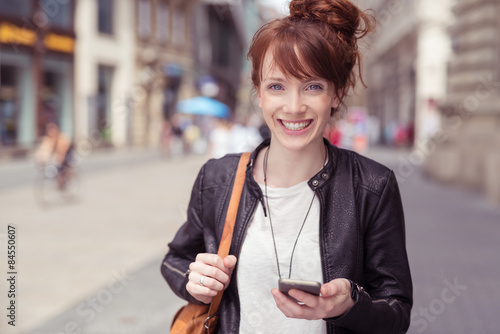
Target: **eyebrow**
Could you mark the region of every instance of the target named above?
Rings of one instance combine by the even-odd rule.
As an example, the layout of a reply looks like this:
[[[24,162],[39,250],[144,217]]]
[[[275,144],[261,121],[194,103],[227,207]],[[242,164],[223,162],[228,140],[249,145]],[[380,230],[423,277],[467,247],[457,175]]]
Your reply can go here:
[[[283,82],[287,81],[283,78],[277,77],[272,77],[268,78],[263,78],[262,82],[272,81]]]
[[[267,78],[264,78],[263,77],[262,82],[270,82],[268,81],[275,82],[279,82],[281,83],[286,82],[286,79],[281,77],[271,77]],[[319,77],[312,77],[304,80],[302,81],[305,83],[307,83],[315,81],[324,81],[328,82],[327,80]]]

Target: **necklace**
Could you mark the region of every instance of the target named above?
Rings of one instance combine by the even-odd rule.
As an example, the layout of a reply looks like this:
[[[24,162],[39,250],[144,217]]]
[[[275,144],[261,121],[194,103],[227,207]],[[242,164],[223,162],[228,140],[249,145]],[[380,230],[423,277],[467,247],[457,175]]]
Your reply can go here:
[[[278,255],[274,233],[272,221],[270,208],[268,199],[267,186],[267,171],[268,159],[270,147],[268,147],[265,153],[263,165],[264,182],[266,203],[267,209],[271,230],[276,260],[279,278],[281,279],[281,275],[279,262]],[[291,278],[292,264],[294,252],[299,238],[304,226],[308,216],[313,204],[316,194],[317,193],[313,192],[313,196],[299,231],[293,246],[291,254],[289,269],[289,273],[288,278]],[[324,165],[326,165],[328,155],[325,151],[325,160]]]

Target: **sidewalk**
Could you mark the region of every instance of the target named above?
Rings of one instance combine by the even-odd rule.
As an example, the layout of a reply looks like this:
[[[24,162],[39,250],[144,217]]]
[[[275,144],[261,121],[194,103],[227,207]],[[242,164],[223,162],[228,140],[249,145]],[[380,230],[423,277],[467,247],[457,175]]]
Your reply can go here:
[[[96,171],[115,167],[125,164],[129,165],[131,164],[142,163],[153,160],[161,159],[158,148],[122,148],[118,149],[110,148],[102,148],[95,150],[84,156],[82,155],[78,156],[79,160],[77,167],[80,172],[87,173],[91,173]],[[22,159],[0,160],[0,191],[13,188],[22,185],[27,185],[31,184],[35,176],[36,170],[36,166],[32,156],[28,156]]]
[[[40,334],[73,333],[92,334],[167,333],[174,312],[185,302],[174,296],[161,276],[159,267],[168,242],[182,220],[192,182],[203,159],[195,157],[172,163],[153,161],[126,169],[121,167],[111,168],[88,176],[89,187],[95,190],[85,204],[85,208],[94,208],[97,212],[75,208],[70,217],[64,208],[49,216],[58,222],[13,222],[20,226],[26,224],[21,235],[24,264],[23,277],[40,280],[40,284],[20,285],[21,294],[30,295],[29,301],[43,309],[20,313],[19,322],[23,323],[33,316],[38,319],[18,333]],[[399,164],[409,152],[374,148],[367,155],[389,166],[398,176],[406,217],[407,246],[414,285],[414,305],[409,333],[450,334],[494,334],[500,328],[496,296],[500,294],[500,269],[497,265],[500,235],[500,208],[488,202],[478,194],[453,187],[446,187],[425,178],[417,167],[410,173],[398,175]],[[39,257],[29,261],[28,252],[37,252]],[[114,200],[102,207],[105,200],[111,196]],[[34,214],[31,207],[18,207]],[[43,312],[44,305],[48,305],[51,312]],[[122,180],[128,180],[134,184],[124,185]],[[6,199],[0,191],[0,202]],[[14,217],[12,213],[7,215],[7,219]],[[56,302],[57,308],[50,306]],[[4,333],[1,323],[0,332]]]
[[[128,285],[137,276],[136,272],[146,264],[156,260],[156,273],[150,277],[158,277],[160,258],[166,251],[166,245],[184,219],[185,211],[194,179],[205,158],[200,156],[192,156],[171,161],[162,159],[150,152],[131,154],[122,154],[88,158],[85,162],[88,166],[95,165],[95,169],[82,176],[82,200],[76,203],[58,203],[48,208],[38,207],[33,199],[33,187],[30,182],[0,191],[0,258],[7,259],[6,250],[7,225],[15,225],[17,232],[17,322],[15,328],[6,325],[6,321],[0,321],[0,333],[27,333],[47,321],[84,302],[80,312],[80,319],[95,324],[92,312],[101,313],[100,305],[107,305],[108,299],[128,290]],[[0,308],[6,310],[7,297],[6,284],[0,286]],[[74,332],[66,329],[64,323],[62,327],[50,327],[42,330],[43,333]],[[94,301],[85,302],[91,295],[99,299],[94,311]],[[6,274],[6,261],[1,260],[0,269]],[[95,294],[104,288],[103,295]],[[156,291],[166,290],[164,285]],[[1,319],[7,319],[3,311]]]

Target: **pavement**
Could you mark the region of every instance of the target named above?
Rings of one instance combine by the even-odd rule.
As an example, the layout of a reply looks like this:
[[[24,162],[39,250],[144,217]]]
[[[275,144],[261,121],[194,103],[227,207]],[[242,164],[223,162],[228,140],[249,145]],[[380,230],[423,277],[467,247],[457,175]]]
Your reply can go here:
[[[159,268],[169,242],[184,219],[190,191],[197,172],[205,160],[203,156],[192,156],[175,160],[164,160],[154,151],[140,151],[134,150],[92,154],[82,164],[82,197],[77,203],[59,202],[50,207],[41,207],[34,201],[32,183],[26,175],[32,172],[25,161],[0,166],[0,259],[6,259],[7,225],[16,225],[17,250],[16,327],[7,324],[7,284],[0,288],[0,333],[45,334],[78,333],[88,334],[165,333],[176,310],[185,303],[173,294],[161,276]],[[498,266],[500,207],[486,201],[480,194],[452,186],[439,184],[427,179],[419,166],[408,164],[410,151],[373,148],[365,154],[392,168],[398,177],[406,216],[407,245],[414,287],[414,305],[409,333],[456,334],[487,334],[500,332],[497,301],[500,294],[500,266]],[[7,275],[6,260],[0,260],[0,269]]]

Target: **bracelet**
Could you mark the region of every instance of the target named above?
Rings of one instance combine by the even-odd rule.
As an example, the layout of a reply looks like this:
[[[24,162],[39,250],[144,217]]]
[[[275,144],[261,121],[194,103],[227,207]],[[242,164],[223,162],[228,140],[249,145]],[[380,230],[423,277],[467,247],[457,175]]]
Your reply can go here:
[[[368,294],[364,288],[351,280],[348,281],[351,283],[351,298],[355,301],[357,301],[360,293],[364,293],[368,295]]]

